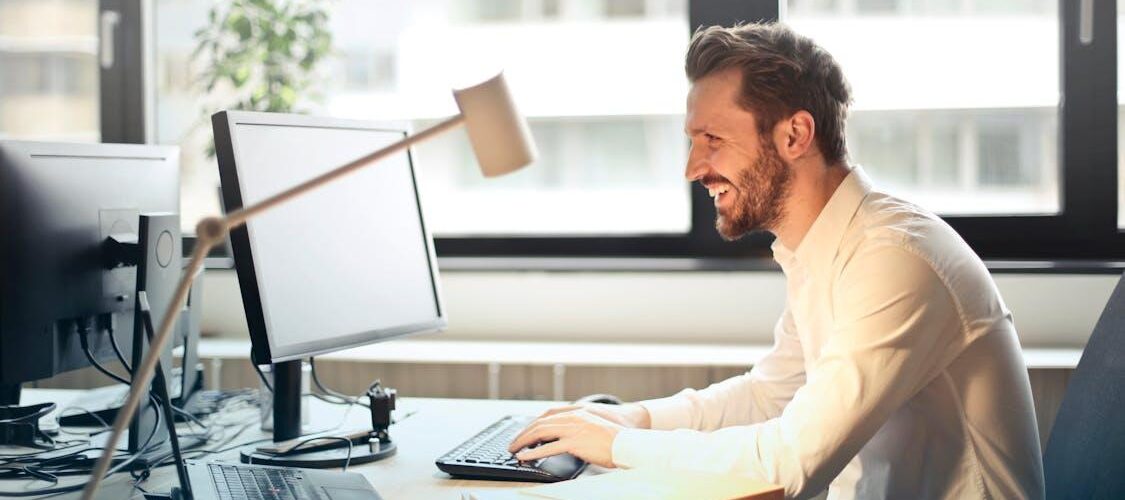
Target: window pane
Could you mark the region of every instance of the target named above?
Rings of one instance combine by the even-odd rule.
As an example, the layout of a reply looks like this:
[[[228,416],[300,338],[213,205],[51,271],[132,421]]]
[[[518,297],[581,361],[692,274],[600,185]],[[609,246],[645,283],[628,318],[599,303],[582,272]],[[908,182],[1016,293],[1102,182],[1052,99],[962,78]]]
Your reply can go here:
[[[788,0],[786,21],[797,31],[814,39],[837,58],[853,88],[854,103],[848,126],[851,161],[864,167],[879,185],[942,214],[1053,214],[1060,209],[1059,171],[1057,156],[1059,85],[1058,43],[1058,4],[1056,0]]]
[[[98,2],[94,0],[0,0],[0,138],[85,142],[97,142],[100,138],[97,51],[98,44],[97,29]]]
[[[314,73],[314,85],[296,97],[295,111],[346,118],[405,121],[418,131],[458,112],[449,89],[486,78],[503,68],[520,110],[527,116],[542,157],[528,169],[500,179],[482,180],[463,130],[457,130],[415,147],[415,157],[430,225],[437,236],[674,234],[690,230],[690,193],[683,176],[687,145],[682,133],[684,99],[687,87],[681,63],[689,37],[686,0],[434,0],[403,2],[388,0],[343,0],[324,3],[332,53]],[[157,114],[159,141],[183,145],[185,225],[218,210],[216,166],[207,155],[210,127],[202,117],[235,101],[230,78],[208,92],[199,81],[206,61],[191,56],[201,40],[194,32],[209,25],[210,3],[185,0],[158,0],[156,14],[158,91]]]

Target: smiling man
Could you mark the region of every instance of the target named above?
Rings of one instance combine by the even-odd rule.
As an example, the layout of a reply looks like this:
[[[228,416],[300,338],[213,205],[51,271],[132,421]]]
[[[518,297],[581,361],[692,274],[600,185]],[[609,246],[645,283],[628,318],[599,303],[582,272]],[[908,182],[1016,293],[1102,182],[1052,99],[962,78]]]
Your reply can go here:
[[[715,200],[718,232],[731,240],[758,229],[776,235],[772,250],[787,279],[787,305],[775,328],[775,347],[748,372],[698,391],[689,388],[672,397],[618,406],[590,404],[552,409],[527,427],[509,448],[525,461],[566,451],[600,466],[689,468],[751,476],[783,486],[789,497],[812,497],[827,490],[829,498],[1041,498],[1044,494],[1039,442],[1029,383],[1012,319],[983,263],[950,227],[929,211],[876,190],[861,168],[848,163],[844,129],[851,92],[837,63],[824,49],[780,24],[698,30],[687,53],[686,70],[691,83],[685,129],[691,140],[686,176],[705,185]]]

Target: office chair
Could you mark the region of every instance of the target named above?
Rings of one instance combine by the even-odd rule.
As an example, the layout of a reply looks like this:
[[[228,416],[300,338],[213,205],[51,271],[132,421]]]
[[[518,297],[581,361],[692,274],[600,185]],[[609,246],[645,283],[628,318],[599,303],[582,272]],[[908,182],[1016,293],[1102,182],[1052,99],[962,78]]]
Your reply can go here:
[[[1044,456],[1044,468],[1047,499],[1125,499],[1125,474],[1122,469],[1125,459],[1125,275],[1115,288],[1085,348],[1079,363],[1071,377],[1048,441]]]

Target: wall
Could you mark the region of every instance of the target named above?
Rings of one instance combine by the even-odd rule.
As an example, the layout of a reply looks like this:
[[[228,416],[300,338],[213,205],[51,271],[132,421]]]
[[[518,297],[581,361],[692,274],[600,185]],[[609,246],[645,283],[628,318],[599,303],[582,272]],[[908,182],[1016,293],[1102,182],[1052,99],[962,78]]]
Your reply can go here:
[[[776,272],[474,272],[452,271],[441,275],[444,297],[451,327],[441,335],[450,338],[665,341],[690,342],[771,343],[772,328],[784,304],[784,275]],[[1083,346],[1118,279],[1117,275],[1059,275],[999,274],[994,277],[1008,306],[1013,312],[1023,346]],[[235,272],[211,270],[204,275],[204,331],[230,337],[248,338]]]

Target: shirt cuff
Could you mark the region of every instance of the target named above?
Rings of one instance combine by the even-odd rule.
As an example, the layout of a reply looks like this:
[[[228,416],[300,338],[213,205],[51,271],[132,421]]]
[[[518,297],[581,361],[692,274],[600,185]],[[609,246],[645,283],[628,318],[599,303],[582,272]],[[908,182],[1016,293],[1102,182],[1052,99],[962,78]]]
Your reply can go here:
[[[688,389],[673,396],[638,402],[648,411],[650,418],[650,428],[656,430],[669,430],[692,427],[692,414],[693,406],[691,401],[685,394],[692,390]]]
[[[669,461],[670,452],[675,451],[669,444],[669,432],[643,429],[626,428],[619,431],[612,444],[612,460],[615,466],[622,468],[651,467],[666,467]]]

